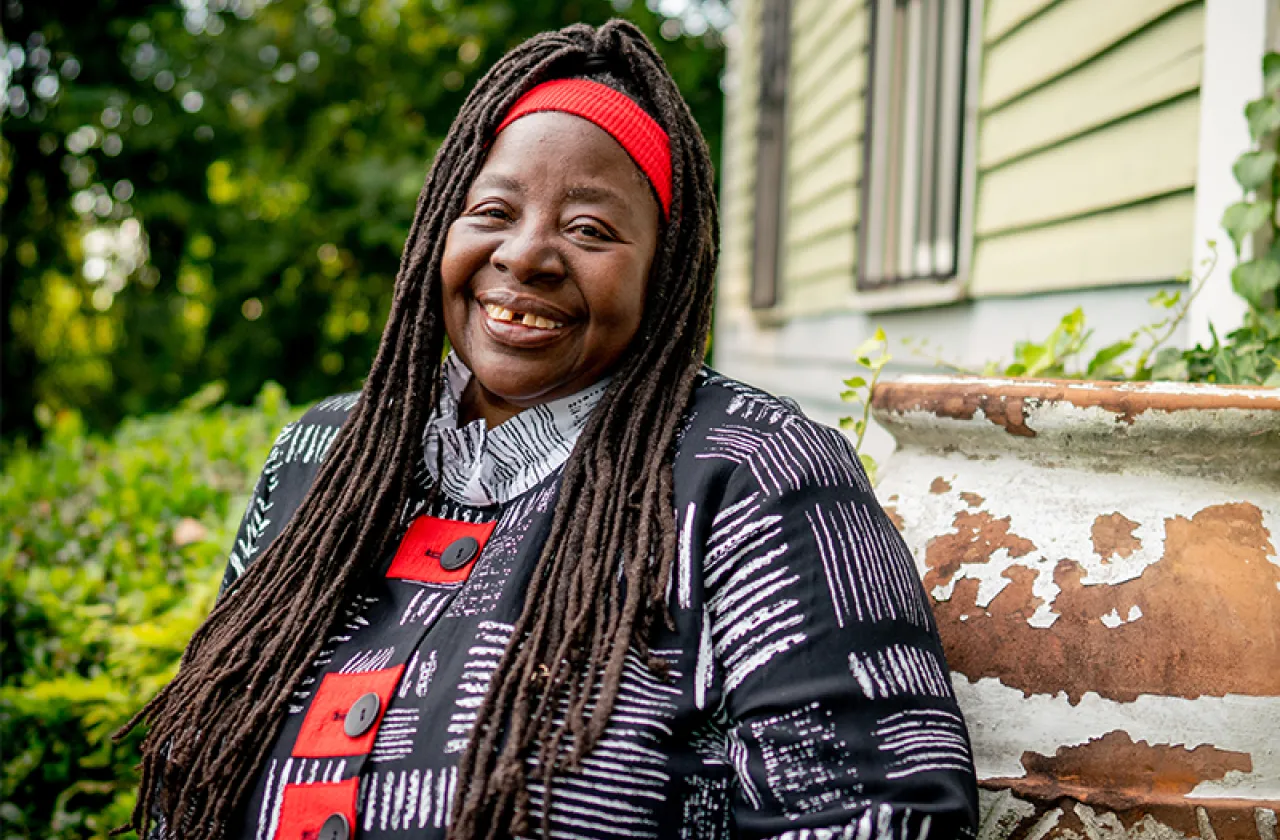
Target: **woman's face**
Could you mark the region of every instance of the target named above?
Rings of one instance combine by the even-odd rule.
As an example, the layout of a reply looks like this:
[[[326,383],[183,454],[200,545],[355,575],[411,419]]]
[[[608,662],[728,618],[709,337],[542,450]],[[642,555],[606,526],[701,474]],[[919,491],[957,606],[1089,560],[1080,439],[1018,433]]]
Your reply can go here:
[[[548,112],[528,115],[511,124],[498,137],[468,193],[462,214],[449,228],[442,264],[443,312],[450,343],[474,374],[482,414],[492,421],[489,407],[505,414],[575,393],[607,375],[629,346],[641,323],[648,277],[658,237],[659,207],[644,176],[618,142],[594,124],[569,114]]]

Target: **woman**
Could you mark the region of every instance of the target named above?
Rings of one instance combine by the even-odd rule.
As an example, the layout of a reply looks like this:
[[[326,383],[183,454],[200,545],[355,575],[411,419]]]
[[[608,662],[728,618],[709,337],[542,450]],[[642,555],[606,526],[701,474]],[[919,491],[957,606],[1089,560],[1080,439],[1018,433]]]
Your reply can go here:
[[[923,593],[906,550],[879,508],[846,440],[779,400],[703,369],[718,238],[711,165],[700,133],[654,49],[632,25],[616,21],[597,30],[583,24],[533,38],[506,56],[475,86],[437,156],[418,203],[381,346],[362,393],[322,401],[276,441],[237,538],[221,601],[190,642],[178,676],[140,715],[150,723],[135,828],[168,837],[305,838],[392,837],[953,837],[973,831],[976,798],[967,741]],[[453,352],[439,364],[446,335]]]

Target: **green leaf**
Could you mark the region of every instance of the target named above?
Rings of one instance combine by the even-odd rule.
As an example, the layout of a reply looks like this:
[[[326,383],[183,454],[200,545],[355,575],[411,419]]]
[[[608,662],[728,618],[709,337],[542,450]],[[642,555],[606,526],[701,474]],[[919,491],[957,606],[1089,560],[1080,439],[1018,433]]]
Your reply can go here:
[[[1268,97],[1263,99],[1255,100],[1246,105],[1245,114],[1253,142],[1257,143],[1264,136],[1280,128],[1280,107],[1273,98]]]
[[[878,465],[872,456],[863,453],[859,453],[859,458],[868,477],[873,486],[878,483]]]
[[[1071,335],[1079,334],[1085,323],[1085,316],[1082,308],[1077,307],[1061,319],[1060,325],[1066,334]]]
[[[1102,371],[1105,367],[1131,350],[1134,345],[1132,341],[1126,339],[1114,343],[1099,350],[1089,362],[1086,371],[1086,375],[1092,377]]]
[[[843,384],[850,388],[860,388],[867,385],[867,381],[862,376],[857,376],[844,380]]]
[[[1262,63],[1264,81],[1263,86],[1264,93],[1269,95],[1280,91],[1280,53],[1268,52],[1263,56]]]
[[[852,430],[854,426],[854,419],[851,417],[840,417],[838,423],[840,428],[847,431]]]
[[[1177,348],[1167,347],[1160,350],[1156,355],[1151,372],[1151,378],[1155,380],[1176,381],[1184,381],[1189,377],[1188,365],[1183,351]]]
[[[1269,183],[1274,172],[1278,157],[1275,151],[1267,149],[1260,151],[1253,151],[1242,154],[1237,160],[1233,167],[1233,173],[1243,189],[1247,192],[1253,191]]]
[[[1238,255],[1246,237],[1259,230],[1270,221],[1272,214],[1272,206],[1266,202],[1238,202],[1228,207],[1224,212],[1221,225],[1228,232]]]
[[[1266,305],[1268,294],[1280,287],[1280,264],[1270,259],[1248,261],[1235,266],[1231,275],[1233,289],[1254,307],[1261,309]]]
[[[866,427],[866,421],[859,419],[853,423],[853,429],[855,433],[860,440],[865,433]]]
[[[880,350],[884,340],[874,336],[865,340],[856,347],[853,354],[861,363],[861,359],[865,357],[870,357],[875,351]]]

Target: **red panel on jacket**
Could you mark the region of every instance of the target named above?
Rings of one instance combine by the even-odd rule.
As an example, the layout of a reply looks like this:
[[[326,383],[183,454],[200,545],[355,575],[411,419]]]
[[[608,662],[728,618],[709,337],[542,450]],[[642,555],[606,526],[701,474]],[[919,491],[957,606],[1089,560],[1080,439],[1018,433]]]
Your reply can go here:
[[[324,823],[334,814],[342,814],[346,819],[352,836],[355,832],[358,777],[339,782],[324,783],[290,784],[284,789],[278,827],[274,840],[316,840]]]
[[[421,516],[412,523],[401,543],[386,577],[434,583],[455,583],[465,581],[496,525],[496,521],[487,523],[473,523],[426,516]],[[452,543],[467,537],[474,539],[478,545],[475,555],[465,565],[451,570],[442,565],[441,561]]]
[[[383,716],[405,666],[399,666],[371,672],[347,674],[331,673],[325,675],[304,720],[292,753],[294,757],[317,758],[362,755],[370,752]],[[362,735],[354,738],[347,735],[345,730],[346,718],[353,707],[365,694],[376,693],[380,700],[374,721]]]

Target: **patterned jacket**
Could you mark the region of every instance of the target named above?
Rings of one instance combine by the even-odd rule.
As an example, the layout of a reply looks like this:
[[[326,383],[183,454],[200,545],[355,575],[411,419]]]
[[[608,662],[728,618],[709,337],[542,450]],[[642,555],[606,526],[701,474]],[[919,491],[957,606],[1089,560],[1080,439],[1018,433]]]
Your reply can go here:
[[[949,838],[971,835],[976,824],[976,792],[968,739],[914,561],[876,500],[849,441],[788,403],[707,370],[701,377],[679,439],[674,471],[678,556],[669,598],[676,631],[663,630],[654,651],[671,665],[668,680],[658,679],[637,659],[629,665],[606,735],[577,772],[559,778],[551,796],[552,836],[566,838]],[[270,756],[254,780],[237,836],[249,840],[444,837],[460,759],[481,700],[522,607],[524,588],[550,525],[560,470],[601,389],[526,411],[486,435],[480,423],[459,431],[450,416],[467,373],[452,362],[450,387],[426,436],[429,455],[442,445],[443,493],[425,506],[432,469],[422,468],[420,497],[407,511],[396,547],[370,575],[296,693]],[[225,587],[281,530],[296,509],[358,394],[325,399],[280,434],[258,483],[233,549]],[[542,788],[532,784],[535,827],[545,804]]]

